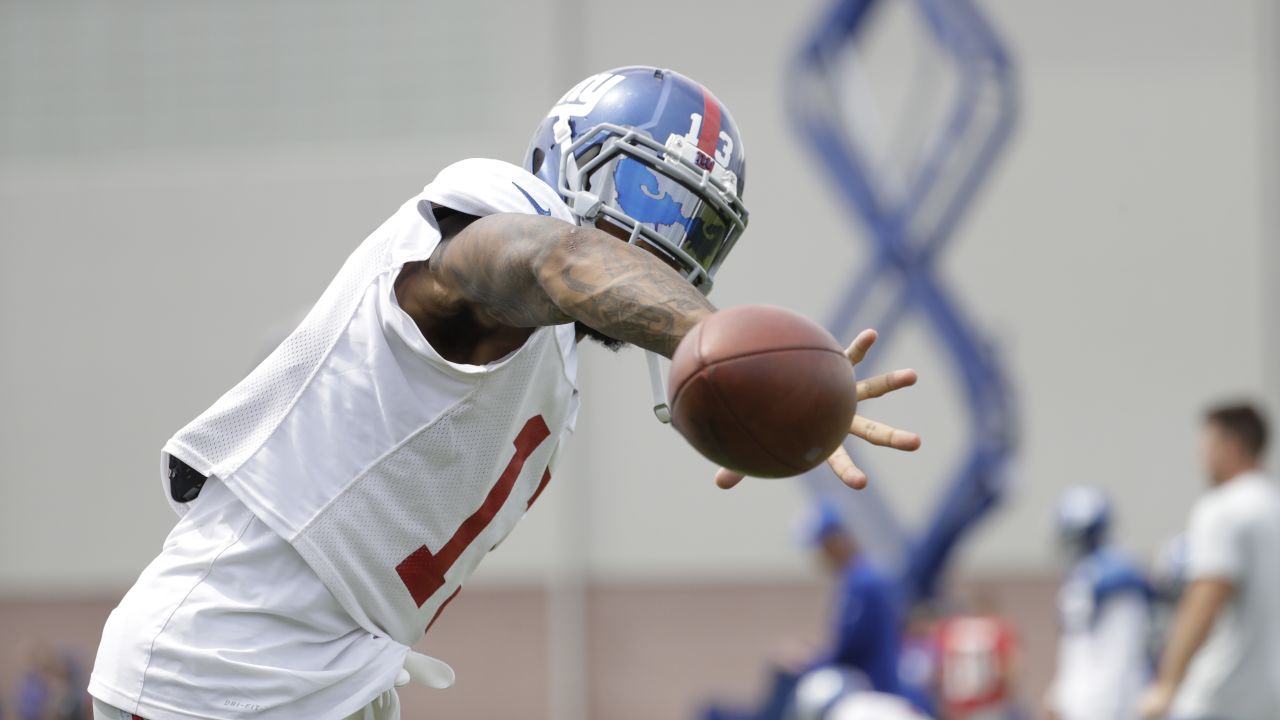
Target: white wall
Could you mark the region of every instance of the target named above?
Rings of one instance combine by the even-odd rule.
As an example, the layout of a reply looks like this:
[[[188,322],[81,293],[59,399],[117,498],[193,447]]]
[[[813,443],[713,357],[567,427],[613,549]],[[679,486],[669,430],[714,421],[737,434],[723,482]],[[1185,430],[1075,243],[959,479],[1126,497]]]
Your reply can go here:
[[[155,551],[172,520],[157,489],[156,455],[163,440],[250,367],[270,330],[315,297],[351,247],[445,162],[473,154],[519,159],[532,126],[566,84],[551,1],[461,4],[444,12],[405,2],[377,16],[304,13],[298,4],[248,22],[244,4],[209,6],[183,28],[197,39],[175,42],[158,4],[133,0],[114,34],[101,32],[92,4],[79,3],[69,24],[39,3],[6,4],[0,16],[0,88],[10,100],[0,142],[0,408],[0,593],[52,587],[89,591],[126,585]],[[981,325],[994,331],[1017,381],[1025,422],[1017,497],[965,552],[971,568],[1044,572],[1052,561],[1046,518],[1054,494],[1069,481],[1097,481],[1113,490],[1127,542],[1145,555],[1177,527],[1199,484],[1193,448],[1198,411],[1212,397],[1279,387],[1262,338],[1276,323],[1264,222],[1262,179],[1277,159],[1264,122],[1264,34],[1259,31],[1262,2],[1091,2],[1049,7],[1003,0],[984,3],[1017,51],[1025,97],[1023,123],[1008,155],[943,262],[944,273]],[[787,577],[807,572],[791,531],[803,499],[793,482],[755,482],[725,494],[710,485],[711,467],[651,417],[641,354],[608,355],[592,348],[585,354],[582,429],[563,472],[522,528],[486,563],[478,581],[532,580],[583,551],[595,574],[609,578]],[[731,107],[749,145],[751,228],[717,283],[717,303],[772,302],[822,317],[860,263],[864,244],[792,133],[779,100],[785,60],[819,4],[742,11],[742,3],[657,0],[637,19],[634,3],[592,2],[583,19],[583,73],[621,64],[656,61],[698,78]],[[923,431],[926,448],[910,459],[868,453],[879,482],[906,517],[922,518],[965,438],[958,389],[922,325],[895,340],[890,360],[920,368],[925,379],[910,396],[877,403],[877,416]],[[80,41],[98,43],[77,56],[57,49]],[[663,17],[706,32],[674,33]]]

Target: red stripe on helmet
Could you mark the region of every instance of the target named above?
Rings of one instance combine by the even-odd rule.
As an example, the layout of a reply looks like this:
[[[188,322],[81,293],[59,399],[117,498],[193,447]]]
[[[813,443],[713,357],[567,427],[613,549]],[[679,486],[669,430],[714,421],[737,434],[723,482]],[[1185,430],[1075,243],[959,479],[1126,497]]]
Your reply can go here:
[[[704,113],[698,139],[698,148],[709,157],[714,159],[721,128],[721,110],[719,102],[703,87]]]

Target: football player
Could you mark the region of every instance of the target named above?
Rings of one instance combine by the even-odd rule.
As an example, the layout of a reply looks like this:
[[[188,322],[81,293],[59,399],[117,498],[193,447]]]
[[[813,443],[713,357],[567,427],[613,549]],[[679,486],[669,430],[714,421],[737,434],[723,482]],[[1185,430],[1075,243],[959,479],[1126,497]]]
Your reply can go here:
[[[706,299],[717,271],[746,228],[744,146],[731,114],[708,90],[681,74],[652,67],[629,67],[590,76],[557,101],[534,135],[523,166],[474,158],[448,166],[359,245],[303,321],[260,366],[170,439],[162,452],[163,490],[181,518],[162,548],[106,622],[89,688],[98,718],[316,720],[399,717],[394,685],[407,674],[435,687],[453,683],[448,665],[409,652],[490,549],[507,535],[552,478],[555,456],[573,430],[578,407],[576,343],[589,336],[613,348],[628,343],[668,358],[691,327],[716,310]],[[871,443],[913,451],[920,438],[858,416],[850,432]],[[862,400],[915,383],[905,369],[868,379],[857,386]],[[866,477],[841,448],[828,461],[845,483],[861,488]],[[855,338],[847,354],[856,365],[876,339],[870,330]],[[743,476],[721,469],[715,481],[727,489]]]
[[[1100,489],[1088,485],[1068,488],[1058,500],[1057,521],[1060,541],[1071,562],[1059,591],[1060,636],[1056,674],[1047,699],[1050,717],[1060,720],[1128,720],[1136,716],[1138,698],[1150,675],[1149,630],[1151,589],[1137,566],[1109,542],[1111,518],[1110,501]]]

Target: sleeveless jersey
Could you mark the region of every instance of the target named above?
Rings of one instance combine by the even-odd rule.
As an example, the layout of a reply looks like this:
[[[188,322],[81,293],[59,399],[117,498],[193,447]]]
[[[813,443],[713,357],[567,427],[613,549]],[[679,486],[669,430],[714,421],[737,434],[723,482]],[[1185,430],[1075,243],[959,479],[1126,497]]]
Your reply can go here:
[[[519,167],[494,160],[470,159],[448,167],[363,242],[349,258],[300,326],[253,372],[167,442],[163,449],[203,474],[217,477],[259,518],[294,547],[359,625],[409,646],[417,640],[482,559],[516,524],[550,477],[550,465],[559,443],[571,433],[578,409],[574,326],[539,327],[517,351],[485,367],[453,363],[438,355],[397,302],[393,283],[404,264],[427,259],[442,239],[430,203],[478,216],[500,213],[542,214],[572,223],[570,211],[552,189]]]

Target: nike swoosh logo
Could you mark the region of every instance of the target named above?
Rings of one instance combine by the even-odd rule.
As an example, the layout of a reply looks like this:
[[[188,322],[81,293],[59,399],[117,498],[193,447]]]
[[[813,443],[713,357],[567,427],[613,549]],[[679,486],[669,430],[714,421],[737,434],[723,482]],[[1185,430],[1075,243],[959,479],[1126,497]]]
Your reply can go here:
[[[512,184],[521,192],[534,208],[538,214],[545,216],[550,216],[552,211],[548,208],[545,209],[537,203],[533,197],[522,187],[513,181]]]

